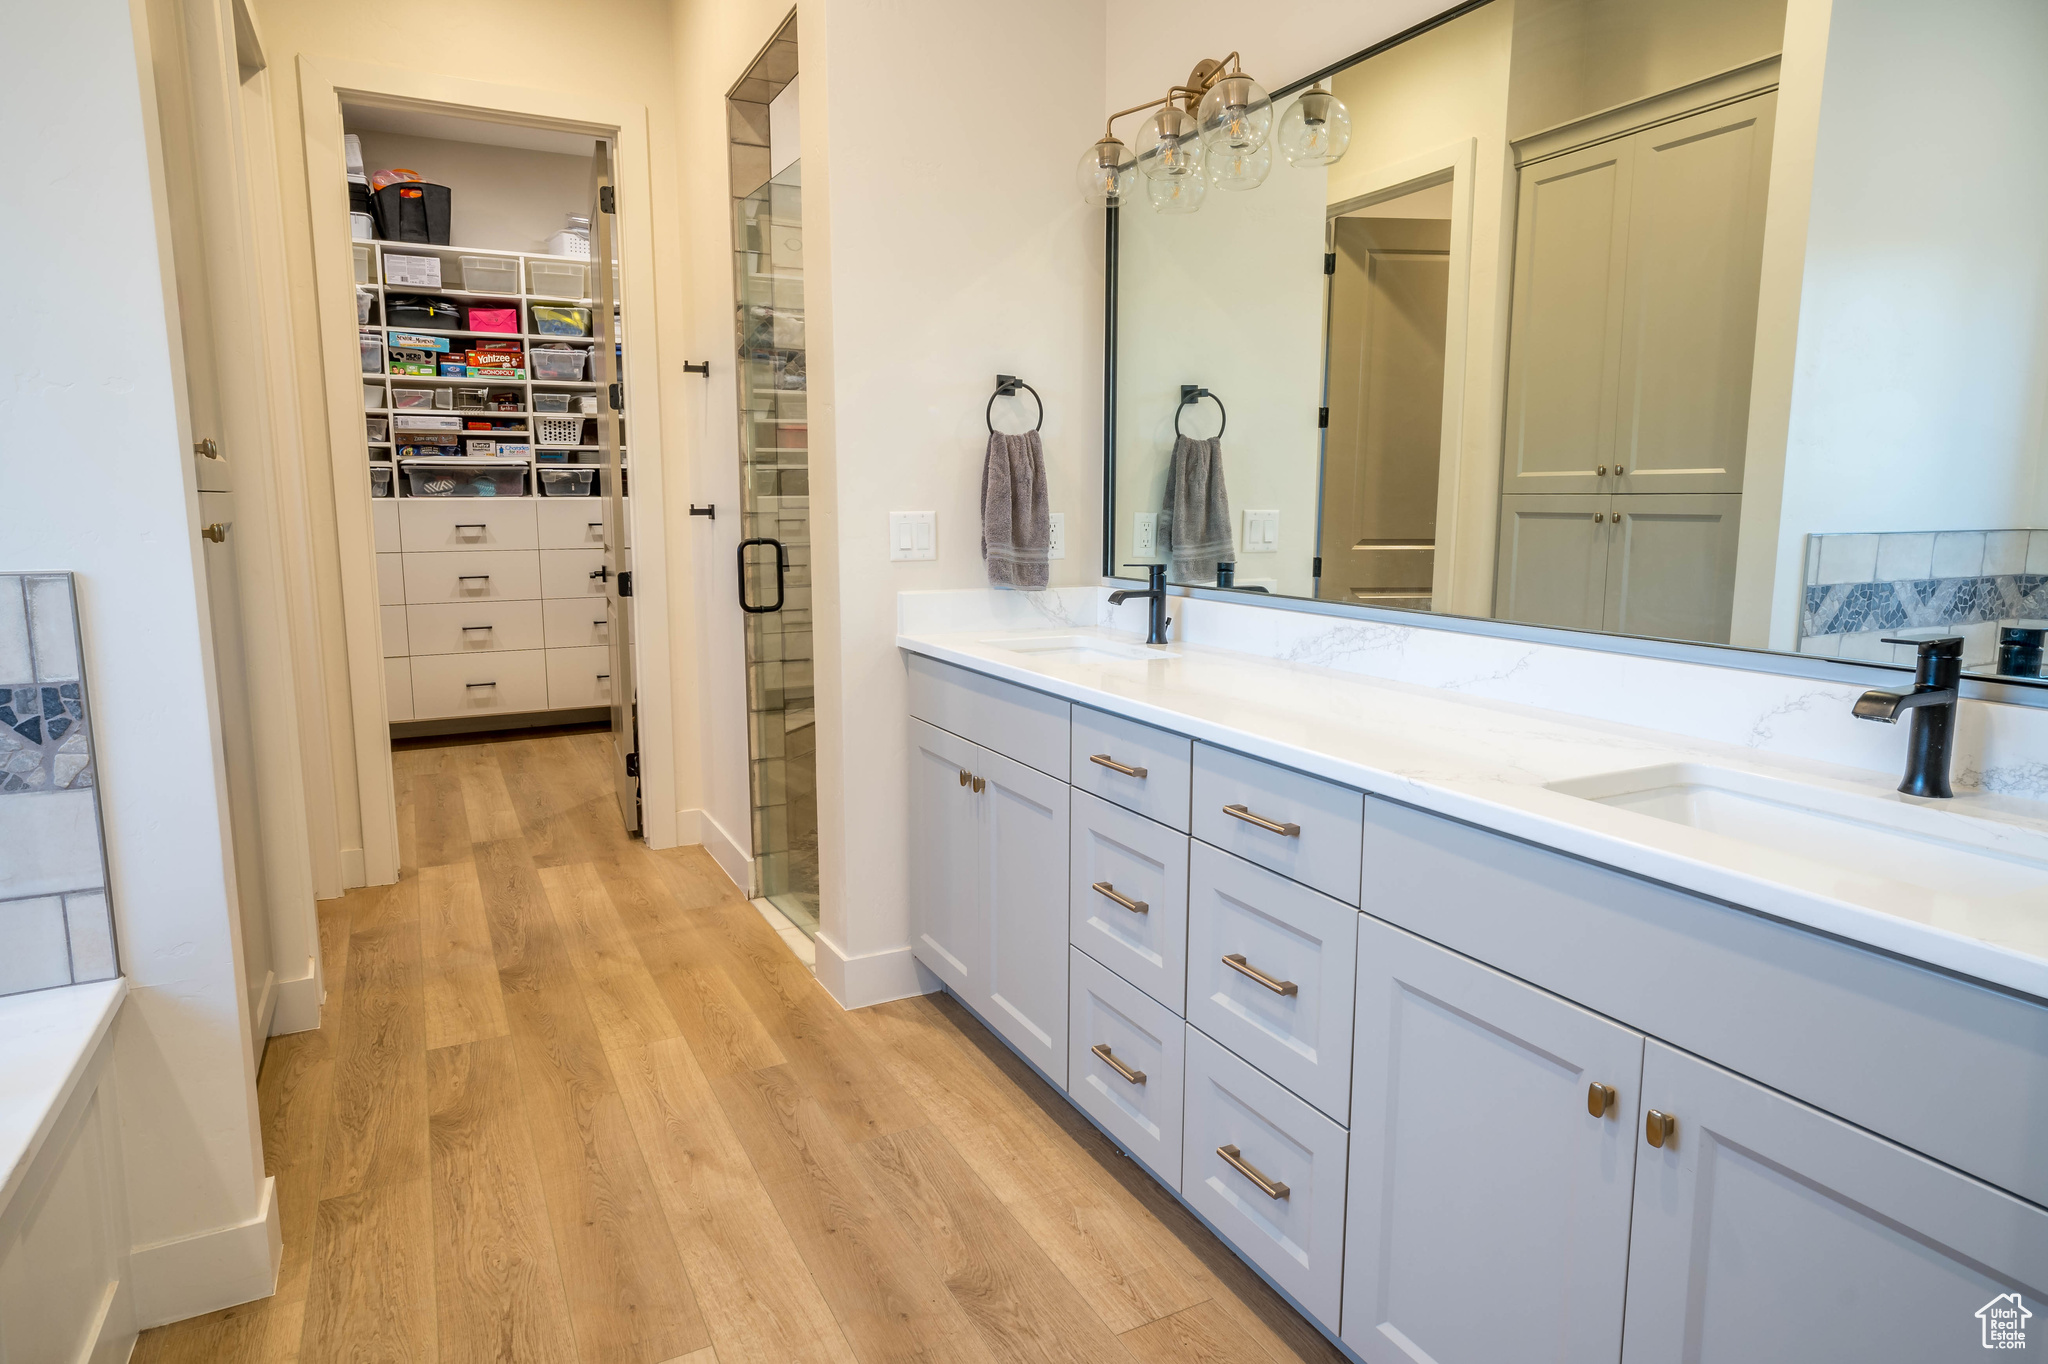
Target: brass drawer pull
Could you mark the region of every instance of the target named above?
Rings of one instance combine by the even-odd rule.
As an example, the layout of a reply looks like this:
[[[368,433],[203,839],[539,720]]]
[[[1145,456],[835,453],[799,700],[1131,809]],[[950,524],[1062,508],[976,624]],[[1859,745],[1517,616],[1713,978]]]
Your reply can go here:
[[[1674,1116],[1652,1108],[1646,1115],[1645,1130],[1645,1138],[1652,1147],[1661,1148],[1671,1141],[1675,1133],[1676,1121]]]
[[[1092,889],[1126,910],[1138,914],[1145,914],[1149,912],[1149,906],[1147,902],[1131,899],[1116,891],[1110,882],[1097,882],[1092,884]]]
[[[1270,1179],[1242,1158],[1239,1148],[1233,1144],[1216,1147],[1217,1154],[1271,1198],[1277,1200],[1287,1199],[1291,1193],[1288,1184]]]
[[[1613,1086],[1593,1081],[1589,1086],[1587,1096],[1587,1106],[1589,1114],[1597,1118],[1604,1117],[1613,1108],[1617,1095]]]
[[[973,792],[977,794],[982,793],[985,789],[986,784],[985,779],[975,774],[971,779],[971,788]]]
[[[1091,1047],[1091,1052],[1101,1059],[1120,1075],[1123,1079],[1133,1085],[1142,1086],[1146,1081],[1145,1072],[1133,1069],[1116,1057],[1107,1043],[1100,1043]]]
[[[963,787],[968,787],[973,779],[970,773],[963,769],[958,771],[959,785]]]
[[[1148,768],[1128,765],[1115,761],[1109,754],[1096,754],[1090,756],[1090,761],[1123,775],[1144,780],[1148,775]]]
[[[1269,832],[1288,837],[1298,837],[1300,833],[1300,825],[1292,822],[1276,822],[1251,812],[1242,804],[1222,806],[1224,813]]]
[[[1221,961],[1236,971],[1275,993],[1284,996],[1298,996],[1298,987],[1295,982],[1277,979],[1248,964],[1245,954],[1235,953],[1224,955]]]

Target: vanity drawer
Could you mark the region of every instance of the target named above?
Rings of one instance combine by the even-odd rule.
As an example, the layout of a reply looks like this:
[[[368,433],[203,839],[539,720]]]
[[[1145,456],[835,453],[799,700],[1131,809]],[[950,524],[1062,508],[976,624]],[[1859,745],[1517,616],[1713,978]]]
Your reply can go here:
[[[437,551],[534,549],[539,546],[534,502],[530,498],[513,500],[409,498],[397,501],[403,549],[410,553]]]
[[[387,720],[392,723],[412,720],[414,716],[410,660],[403,657],[387,657],[384,662],[387,703]]]
[[[392,499],[372,499],[373,543],[378,553],[396,553],[402,550],[398,502]]]
[[[594,598],[602,600],[607,594],[608,580],[592,577],[604,565],[604,551],[600,548],[586,549],[544,550],[540,552],[540,596],[551,599]]]
[[[1355,906],[1360,901],[1363,792],[1200,742],[1193,748],[1192,831],[1200,840],[1260,864]]]
[[[1065,781],[1069,773],[1070,702],[912,653],[907,659],[907,686],[910,715]]]
[[[1179,1015],[1183,1012],[1185,995],[1189,840],[1185,835],[1076,789],[1071,806],[1070,940]],[[1126,907],[1105,891],[1144,905],[1142,913]]]
[[[415,657],[410,660],[415,719],[498,713],[516,713],[543,710],[548,708],[546,670],[543,650],[532,650],[471,656],[458,654]]]
[[[405,656],[410,653],[406,609],[404,605],[380,605],[380,633],[382,645],[382,655],[387,658]]]
[[[571,648],[551,648],[546,651],[548,702],[551,708],[606,706],[612,702],[610,650],[604,646]]]
[[[1182,1195],[1228,1242],[1334,1333],[1339,1326],[1347,1157],[1347,1132],[1191,1026],[1187,1028]]]
[[[542,648],[543,642],[539,601],[486,601],[417,605],[406,608],[411,655],[470,654]]]
[[[1337,1121],[1348,1121],[1358,925],[1358,911],[1249,863],[1198,843],[1191,848],[1187,1006],[1189,1021]]]
[[[560,648],[609,645],[607,608],[604,602],[568,599],[544,600],[541,606],[547,648]]]
[[[537,599],[540,595],[539,555],[530,551],[452,551],[403,555],[405,599],[409,604]]]
[[[1191,755],[1191,739],[1159,728],[1077,705],[1073,708],[1070,784],[1184,832],[1188,827]]]
[[[1181,1018],[1077,948],[1071,950],[1068,1096],[1168,1186],[1179,1188],[1182,1153],[1183,1077],[1186,1030]]]
[[[379,604],[387,606],[396,605],[402,606],[406,599],[406,584],[403,555],[394,552],[376,554],[376,567]]]
[[[540,547],[548,549],[601,548],[604,543],[602,516],[604,501],[598,498],[543,498],[538,501]]]

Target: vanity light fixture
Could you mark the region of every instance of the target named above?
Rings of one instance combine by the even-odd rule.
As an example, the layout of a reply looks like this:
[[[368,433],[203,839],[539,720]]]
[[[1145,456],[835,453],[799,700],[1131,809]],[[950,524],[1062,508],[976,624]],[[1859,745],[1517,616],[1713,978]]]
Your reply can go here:
[[[1077,173],[1083,199],[1090,207],[1120,207],[1142,177],[1147,199],[1159,213],[1197,212],[1211,185],[1234,192],[1256,188],[1270,172],[1276,140],[1291,166],[1328,166],[1344,154],[1350,139],[1350,116],[1341,101],[1320,85],[1301,95],[1282,117],[1276,134],[1271,95],[1243,70],[1238,52],[1219,59],[1204,59],[1193,68],[1185,85],[1172,86],[1165,95],[1110,115],[1102,138],[1085,152]],[[1115,119],[1146,110],[1156,110],[1137,134],[1135,153],[1113,134]]]

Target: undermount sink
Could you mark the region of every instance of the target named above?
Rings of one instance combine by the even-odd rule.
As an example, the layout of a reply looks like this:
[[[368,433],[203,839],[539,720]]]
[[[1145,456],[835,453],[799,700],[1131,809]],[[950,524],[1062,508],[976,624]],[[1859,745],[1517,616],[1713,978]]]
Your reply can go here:
[[[1012,652],[1042,656],[1055,655],[1076,659],[1099,658],[1133,661],[1152,661],[1179,657],[1179,653],[1161,647],[1132,644],[1090,635],[1073,634],[987,639],[986,644]]]
[[[1705,764],[1673,763],[1549,783],[1547,789],[1816,862],[1862,877],[1876,877],[1974,901],[2048,892],[2048,834],[1931,805],[1869,796]]]

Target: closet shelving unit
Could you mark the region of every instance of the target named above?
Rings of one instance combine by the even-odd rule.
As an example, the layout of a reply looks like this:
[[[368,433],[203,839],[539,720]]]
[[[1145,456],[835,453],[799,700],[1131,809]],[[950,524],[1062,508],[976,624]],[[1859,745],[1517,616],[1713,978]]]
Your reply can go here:
[[[391,469],[393,497],[411,496],[395,451],[402,442],[390,419],[408,410],[497,422],[520,421],[519,428],[505,427],[504,435],[523,439],[535,448],[526,460],[525,489],[529,495],[541,494],[536,469],[600,466],[603,454],[595,442],[565,446],[537,444],[538,416],[594,417],[575,408],[575,398],[599,393],[594,377],[579,381],[536,378],[528,359],[522,380],[389,374],[389,338],[393,333],[445,337],[453,348],[473,340],[492,342],[519,341],[526,347],[561,344],[594,352],[597,339],[531,331],[533,305],[597,306],[594,299],[533,290],[533,265],[589,267],[590,262],[580,257],[468,247],[361,240],[354,242],[356,286],[372,295],[371,321],[359,323],[358,332],[383,339],[382,373],[364,372],[366,417],[386,419],[385,440],[372,440],[366,423],[365,446],[369,465]],[[523,330],[512,333],[390,325],[386,301],[393,295],[414,295],[483,303],[501,303],[518,311]],[[514,268],[521,289],[517,292],[392,284],[385,279],[385,255],[438,257],[443,281],[462,281],[464,256],[506,261]],[[463,408],[398,409],[391,406],[390,391],[392,385],[410,388],[485,388],[518,391],[523,399],[518,410]],[[534,393],[569,394],[572,410],[567,413],[537,413],[533,408]],[[622,472],[629,468],[630,436],[622,414],[620,456]],[[602,469],[592,477],[592,495],[605,494]],[[456,441],[490,433],[459,431],[449,433]],[[563,460],[540,460],[541,450],[563,453]],[[585,374],[596,374],[595,355],[585,362]],[[617,329],[623,349],[623,320]]]

